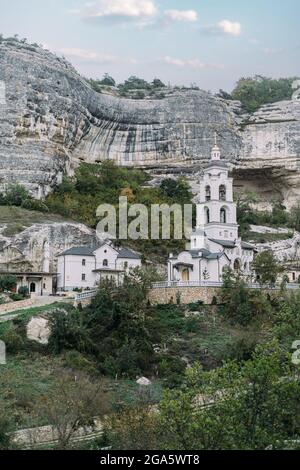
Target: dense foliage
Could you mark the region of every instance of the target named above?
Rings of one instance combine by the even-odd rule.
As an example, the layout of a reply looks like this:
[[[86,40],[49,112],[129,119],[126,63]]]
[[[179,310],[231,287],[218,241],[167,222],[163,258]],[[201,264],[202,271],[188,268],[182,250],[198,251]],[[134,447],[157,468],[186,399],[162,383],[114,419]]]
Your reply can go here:
[[[172,204],[177,203],[182,205],[191,202],[193,197],[188,183],[181,177],[176,181],[169,179],[164,180],[159,188],[146,187],[149,176],[144,172],[139,170],[120,168],[110,161],[106,161],[101,165],[82,164],[76,171],[74,178],[64,178],[63,182],[46,200],[46,205],[50,211],[95,227],[99,221],[96,215],[97,207],[101,204],[113,204],[118,211],[119,197],[126,196],[129,204],[144,204],[149,210],[152,204]],[[184,241],[170,240],[163,243],[159,240],[137,240],[133,246],[144,254],[154,253],[158,256],[167,256],[170,251],[184,248]]]
[[[226,276],[222,295],[223,305],[204,306],[200,302],[189,305],[173,304],[152,306],[147,302],[145,292],[154,274],[136,269],[120,288],[110,284],[102,284],[90,307],[76,309],[63,307],[51,314],[52,332],[49,345],[37,347],[26,339],[26,320],[16,319],[0,326],[0,338],[6,342],[11,361],[15,354],[17,364],[25,353],[31,357],[38,352],[38,363],[53,361],[59,362],[70,378],[58,384],[59,371],[54,370],[55,382],[49,389],[44,382],[37,401],[38,417],[46,424],[50,422],[61,431],[59,447],[65,448],[69,441],[68,422],[74,430],[91,417],[102,413],[102,403],[97,411],[89,399],[103,380],[129,380],[144,375],[161,384],[165,391],[164,397],[151,395],[152,386],[139,395],[138,401],[125,401],[122,390],[108,417],[104,442],[94,443],[95,448],[110,446],[114,449],[264,449],[268,447],[281,448],[292,446],[299,437],[299,386],[297,366],[291,361],[292,344],[300,337],[300,294],[284,291],[270,295],[258,290],[249,290],[239,278],[230,273]],[[31,417],[33,400],[28,396],[18,395],[18,414],[13,401],[6,402],[5,416],[13,409],[16,417],[20,412]],[[67,413],[62,414],[64,396],[70,398]],[[3,427],[1,441],[8,447],[7,433]],[[2,388],[10,376],[3,368],[4,383],[0,382]],[[159,406],[160,414],[152,413]],[[76,378],[77,385],[72,383],[72,377]],[[82,375],[87,378],[80,383]],[[20,379],[15,394],[20,387]]]
[[[17,281],[16,277],[13,275],[6,275],[2,274],[1,276],[0,274],[0,292],[9,291],[10,291],[16,287]]]
[[[166,86],[160,79],[154,78],[152,82],[147,82],[147,81],[136,76],[131,76],[126,80],[124,82],[117,85],[115,79],[106,73],[102,79],[90,79],[89,83],[96,92],[101,93],[108,89],[113,90],[121,96],[136,99],[143,99],[147,97],[153,97],[156,99],[160,99],[165,97],[164,90]]]
[[[255,112],[260,107],[265,104],[272,103],[284,100],[290,100],[294,91],[292,85],[296,78],[289,78],[273,79],[257,75],[253,77],[242,78],[237,82],[236,86],[231,94],[232,99],[239,100],[248,112]]]

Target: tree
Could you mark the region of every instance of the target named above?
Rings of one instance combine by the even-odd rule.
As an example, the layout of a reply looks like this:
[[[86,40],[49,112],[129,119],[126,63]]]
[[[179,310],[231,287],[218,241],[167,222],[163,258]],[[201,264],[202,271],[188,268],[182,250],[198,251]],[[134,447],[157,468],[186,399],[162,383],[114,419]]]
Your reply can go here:
[[[137,89],[147,90],[150,88],[150,84],[141,78],[135,77],[137,76],[133,75],[127,79],[121,87],[122,89],[122,87],[126,90],[139,90]]]
[[[190,186],[187,181],[183,178],[179,178],[176,180],[169,178],[163,180],[160,186],[160,190],[163,196],[172,199],[176,196],[177,203],[185,204],[190,203],[192,198],[193,198]]]
[[[72,440],[81,427],[94,427],[94,418],[103,416],[108,408],[107,400],[102,388],[102,384],[93,382],[85,376],[81,375],[57,371],[58,378],[52,388],[45,394],[40,397],[36,404],[36,414],[53,428],[54,437],[58,439],[58,448],[62,450],[68,449],[71,445]]]
[[[245,108],[249,112],[255,112],[262,104],[272,103],[283,100],[290,100],[293,93],[292,85],[295,80],[295,78],[278,79],[278,80],[257,75],[253,77],[241,78],[237,83],[231,95],[233,99],[241,101]]]
[[[160,438],[160,444],[163,449],[194,450],[233,449],[265,449],[272,445],[275,449],[283,448],[285,440],[299,439],[300,429],[300,409],[297,403],[300,386],[294,378],[295,372],[289,358],[282,362],[282,353],[276,342],[267,345],[258,347],[255,352],[252,359],[244,362],[240,365],[234,362],[228,362],[221,368],[209,372],[205,372],[197,365],[187,371],[187,388],[167,393],[160,406],[159,422]]]
[[[157,416],[153,408],[152,403],[143,402],[141,400],[133,407],[127,406],[120,409],[118,413],[110,416],[106,421],[105,430],[113,450],[153,450],[159,448],[159,444],[157,438]]]
[[[241,278],[239,274],[234,272],[231,268],[225,268],[222,279],[223,279],[223,284],[221,292],[222,309],[223,315],[231,321],[246,326],[250,324],[254,319],[259,318],[268,317],[270,312],[270,304],[265,296],[262,292],[255,290],[248,289],[246,282]]]
[[[102,79],[99,83],[102,85],[108,86],[112,86],[112,87],[116,86],[116,82],[113,77],[112,77],[107,73],[105,73]]]
[[[89,341],[86,329],[81,312],[77,310],[73,310],[69,312],[59,309],[58,309],[51,315],[50,324],[51,334],[49,340],[49,349],[55,354],[59,354],[65,350],[70,350],[75,349],[81,352],[89,351]]]
[[[252,267],[256,274],[257,279],[261,286],[266,285],[275,286],[278,276],[283,270],[274,255],[272,251],[264,251],[255,257]]]
[[[7,190],[5,196],[5,202],[7,205],[14,206],[22,206],[22,205],[26,200],[30,199],[30,196],[27,190],[21,185],[18,184],[14,185],[10,185]]]
[[[160,79],[156,78],[152,81],[152,84],[151,84],[153,88],[165,88],[166,86]]]
[[[17,284],[17,280],[15,276],[11,275],[1,275],[0,278],[0,292],[9,291],[13,290],[16,286]]]
[[[300,203],[299,203],[293,207],[292,208],[290,212],[290,219],[291,225],[295,230],[299,232],[300,230]]]

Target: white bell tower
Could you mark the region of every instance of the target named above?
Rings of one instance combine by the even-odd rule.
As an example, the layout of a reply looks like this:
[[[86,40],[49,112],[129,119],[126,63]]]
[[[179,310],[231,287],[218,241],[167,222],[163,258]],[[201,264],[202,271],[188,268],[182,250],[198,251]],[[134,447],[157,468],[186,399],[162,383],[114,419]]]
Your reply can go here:
[[[215,144],[211,152],[211,160],[206,166],[200,181],[200,189],[199,202],[197,205],[197,227],[196,232],[200,230],[205,233],[208,239],[225,240],[234,241],[238,239],[238,228],[236,210],[236,205],[233,200],[233,179],[228,176],[229,170],[226,162],[221,159],[221,152],[217,142],[217,135],[215,135]]]

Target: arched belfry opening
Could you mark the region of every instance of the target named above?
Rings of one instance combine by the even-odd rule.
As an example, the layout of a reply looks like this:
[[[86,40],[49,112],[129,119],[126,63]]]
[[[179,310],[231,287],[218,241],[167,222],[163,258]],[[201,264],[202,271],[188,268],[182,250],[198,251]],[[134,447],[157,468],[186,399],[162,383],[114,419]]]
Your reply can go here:
[[[210,201],[211,201],[211,188],[208,184],[208,186],[206,186],[205,191],[205,198],[207,202]]]
[[[219,200],[222,201],[226,201],[226,187],[225,185],[221,185],[219,188]]]
[[[210,211],[207,207],[204,209],[205,217],[205,223],[208,224],[210,223]]]
[[[220,212],[220,221],[222,224],[226,224],[227,222],[227,212],[226,208],[222,208]]]

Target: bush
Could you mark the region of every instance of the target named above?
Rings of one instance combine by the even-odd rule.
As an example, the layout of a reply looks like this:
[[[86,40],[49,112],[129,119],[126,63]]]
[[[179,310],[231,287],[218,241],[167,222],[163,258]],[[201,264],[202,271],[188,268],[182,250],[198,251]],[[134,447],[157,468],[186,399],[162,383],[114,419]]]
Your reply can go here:
[[[241,101],[245,108],[249,112],[254,112],[263,105],[268,103],[272,103],[283,100],[290,100],[294,91],[292,87],[295,78],[279,79],[278,80],[256,75],[255,77],[242,78],[238,81],[236,86],[231,95],[233,99]]]
[[[19,294],[24,297],[27,297],[29,295],[29,291],[28,287],[24,286],[20,286],[18,290],[18,294]]]
[[[0,292],[9,291],[13,290],[16,287],[17,281],[16,277],[12,275],[1,275],[0,278]]]
[[[15,302],[19,301],[24,300],[24,296],[20,294],[13,293],[10,295],[10,299],[14,301]]]
[[[25,341],[22,336],[18,332],[16,328],[11,324],[9,327],[4,330],[1,334],[1,340],[5,343],[7,352],[15,354],[18,353],[23,350],[23,349],[25,345]]]
[[[77,370],[84,372],[88,374],[95,375],[97,372],[97,370],[94,362],[81,353],[75,350],[70,350],[72,351],[67,351],[64,356],[64,360],[65,360],[67,366],[72,369]]]
[[[4,196],[4,200],[6,205],[15,206],[21,206],[27,199],[31,199],[30,198],[29,192],[21,185],[17,184],[15,185],[10,185],[7,190]]]

